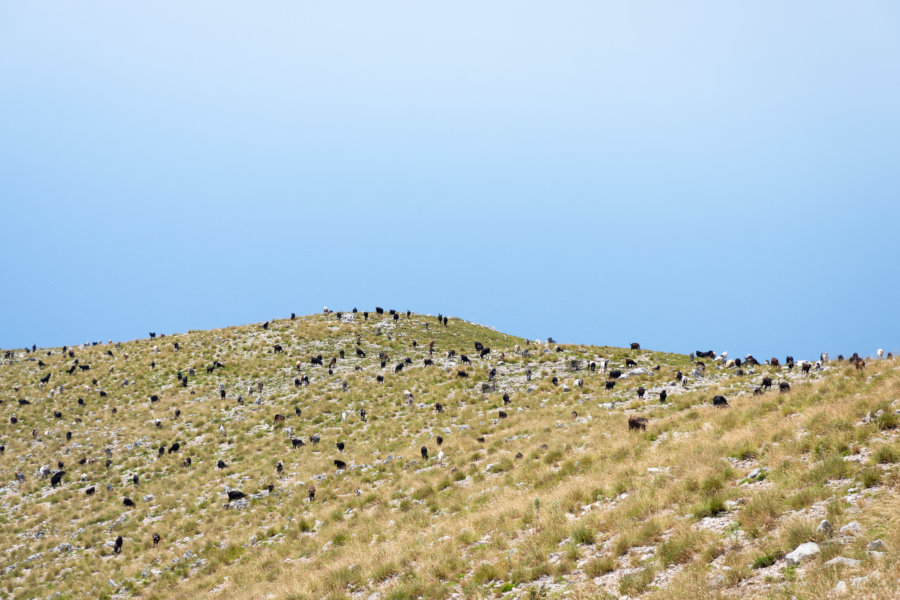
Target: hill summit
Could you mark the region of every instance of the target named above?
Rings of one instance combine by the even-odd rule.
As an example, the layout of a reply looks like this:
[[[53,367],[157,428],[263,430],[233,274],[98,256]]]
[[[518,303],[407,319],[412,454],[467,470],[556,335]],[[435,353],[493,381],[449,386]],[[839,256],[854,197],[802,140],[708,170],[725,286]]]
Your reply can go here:
[[[0,598],[346,598],[372,600],[412,598],[609,598],[896,597],[896,574],[900,565],[898,414],[900,410],[900,367],[895,359],[772,364],[663,353],[646,350],[528,341],[459,319],[380,310],[326,313],[208,331],[191,331],[120,343],[3,351],[0,367]]]

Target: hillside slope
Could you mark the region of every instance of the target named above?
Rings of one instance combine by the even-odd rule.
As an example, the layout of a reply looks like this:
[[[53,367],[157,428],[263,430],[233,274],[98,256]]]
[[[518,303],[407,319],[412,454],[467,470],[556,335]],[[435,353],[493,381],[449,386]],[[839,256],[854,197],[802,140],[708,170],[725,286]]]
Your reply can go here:
[[[7,352],[0,366],[0,570],[0,598],[488,598],[621,597],[664,598],[831,597],[894,597],[900,545],[898,477],[900,382],[896,360],[871,361],[862,372],[837,360],[808,373],[763,365],[736,370],[708,360],[701,374],[687,356],[618,348],[531,343],[465,321],[420,315],[332,313],[120,343]],[[787,554],[809,541],[817,544],[811,556],[792,565]],[[771,392],[751,394],[766,375],[776,383]],[[647,418],[646,429],[628,429],[629,417]],[[710,399],[721,393],[731,407],[714,408]],[[475,349],[476,341],[491,349],[483,358]],[[790,390],[779,394],[778,382],[790,382]],[[229,500],[228,491],[241,491],[245,497]]]

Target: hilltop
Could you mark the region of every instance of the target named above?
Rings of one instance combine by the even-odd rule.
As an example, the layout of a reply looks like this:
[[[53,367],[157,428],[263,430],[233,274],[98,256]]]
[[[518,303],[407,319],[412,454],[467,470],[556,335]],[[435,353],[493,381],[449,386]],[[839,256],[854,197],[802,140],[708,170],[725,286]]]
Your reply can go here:
[[[869,360],[864,370],[836,359],[808,370],[765,365],[732,367],[704,358],[701,371],[689,356],[647,350],[528,341],[462,320],[418,314],[344,312],[313,315],[208,331],[193,331],[119,343],[4,351],[0,367],[0,598],[356,598],[603,598],[894,597],[900,554],[900,494],[898,490],[900,383],[897,360]],[[717,394],[727,399],[727,409],[711,405]],[[754,393],[767,376],[774,386]]]

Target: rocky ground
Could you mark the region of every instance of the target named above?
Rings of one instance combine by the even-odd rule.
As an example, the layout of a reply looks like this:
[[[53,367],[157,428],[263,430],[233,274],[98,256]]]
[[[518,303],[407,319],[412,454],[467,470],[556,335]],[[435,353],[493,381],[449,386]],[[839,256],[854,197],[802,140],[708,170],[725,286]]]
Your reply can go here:
[[[117,343],[3,351],[0,366],[0,545],[3,557],[0,598],[471,598],[893,597],[900,531],[897,527],[900,381],[894,360],[869,361],[863,371],[837,360],[809,369],[738,365],[646,350],[530,342],[458,319],[372,313],[332,313]],[[774,379],[774,389],[754,394],[764,376]],[[629,417],[645,417],[644,428],[628,429]],[[729,408],[712,407],[713,395],[727,397]],[[475,342],[491,350],[481,357]]]

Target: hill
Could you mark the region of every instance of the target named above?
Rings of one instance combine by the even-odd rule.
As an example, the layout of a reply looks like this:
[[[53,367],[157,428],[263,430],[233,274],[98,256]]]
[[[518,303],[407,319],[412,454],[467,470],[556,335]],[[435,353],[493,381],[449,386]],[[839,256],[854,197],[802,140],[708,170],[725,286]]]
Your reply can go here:
[[[705,358],[702,372],[690,357],[646,350],[530,342],[455,318],[364,313],[321,314],[210,331],[195,331],[127,342],[4,352],[0,372],[0,538],[2,598],[464,598],[603,598],[894,597],[900,545],[898,477],[900,382],[896,360],[870,360],[863,370],[837,360],[809,370],[761,365],[733,367]],[[773,388],[753,394],[765,377],[773,378]],[[727,409],[711,405],[716,394],[727,398]]]

